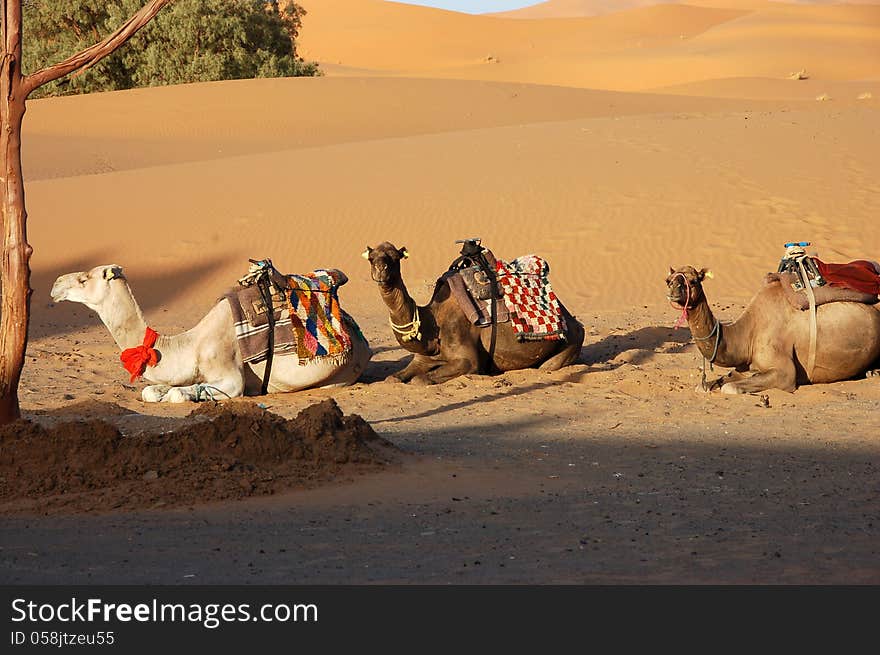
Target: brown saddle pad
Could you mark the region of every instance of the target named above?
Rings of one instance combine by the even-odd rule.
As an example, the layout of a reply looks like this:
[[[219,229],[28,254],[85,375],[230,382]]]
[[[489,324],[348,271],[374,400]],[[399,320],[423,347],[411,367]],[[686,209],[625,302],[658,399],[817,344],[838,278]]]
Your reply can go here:
[[[813,288],[815,299],[817,306],[833,302],[854,302],[872,305],[880,301],[878,296],[847,288],[837,287],[826,284],[822,286]],[[795,289],[793,284],[800,279],[793,273],[768,273],[765,279],[765,284],[780,282],[786,299],[795,309],[806,310],[810,307],[809,298],[805,289]]]
[[[449,285],[451,293],[466,316],[474,325],[487,326],[491,324],[491,285],[487,282],[481,282],[486,275],[476,267],[450,271],[444,274],[438,282],[446,281]],[[496,322],[500,324],[509,320],[509,312],[499,292],[497,297],[494,301],[496,308]],[[473,269],[477,269],[475,274]]]
[[[241,320],[245,320],[256,328],[268,324],[268,315],[264,301],[258,286],[254,285],[249,287],[238,287],[225,294],[228,299],[234,297],[240,308]],[[270,289],[272,293],[272,304],[274,317],[276,321],[280,318],[281,312],[289,307],[286,293],[274,285]]]
[[[228,302],[232,311],[236,336],[243,361],[248,364],[268,359],[268,314],[258,287],[254,285],[249,287],[237,287],[229,291],[224,297]],[[283,292],[274,285],[272,299],[274,321],[273,340],[273,354],[283,354],[296,350],[297,341],[290,317],[289,304]]]
[[[486,273],[477,266],[460,269],[458,273],[461,278],[464,285],[471,297],[476,300],[487,300],[492,297],[492,285]],[[496,290],[494,295],[497,299],[503,295],[496,279]]]

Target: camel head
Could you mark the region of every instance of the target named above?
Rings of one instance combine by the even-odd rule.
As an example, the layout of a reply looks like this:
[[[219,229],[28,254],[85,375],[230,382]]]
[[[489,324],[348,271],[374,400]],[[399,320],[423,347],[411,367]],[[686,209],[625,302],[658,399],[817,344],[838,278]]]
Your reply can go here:
[[[368,246],[361,255],[371,263],[371,278],[381,286],[386,287],[394,286],[401,278],[400,261],[409,256],[406,247],[397,248],[389,242],[384,242],[373,248]]]
[[[125,280],[122,267],[117,265],[104,265],[93,268],[89,271],[71,273],[58,277],[52,287],[51,296],[54,302],[67,301],[82,303],[94,309],[106,299],[115,280]]]
[[[697,306],[704,296],[702,282],[706,277],[711,279],[712,275],[708,269],[702,269],[698,270],[690,266],[686,266],[678,269],[670,268],[670,275],[665,279],[668,290],[667,299],[681,307],[691,309]]]

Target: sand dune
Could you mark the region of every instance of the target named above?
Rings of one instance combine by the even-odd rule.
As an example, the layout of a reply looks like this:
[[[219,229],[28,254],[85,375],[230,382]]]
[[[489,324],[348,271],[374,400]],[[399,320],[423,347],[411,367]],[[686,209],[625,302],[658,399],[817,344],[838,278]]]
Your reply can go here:
[[[268,152],[389,138],[588,117],[645,114],[686,109],[713,110],[737,107],[734,103],[708,98],[687,101],[667,95],[641,94],[497,82],[387,78],[348,79],[325,77],[275,80],[254,80],[164,87],[40,100],[30,104],[25,130],[24,170],[28,180],[91,174]]]
[[[718,291],[744,300],[788,239],[811,239],[832,258],[868,256],[880,249],[873,232],[865,229],[878,213],[876,109],[880,86],[869,79],[880,37],[880,6],[826,6],[750,3],[657,4],[590,18],[535,20],[466,15],[375,0],[326,0],[308,5],[303,54],[343,66],[318,79],[235,81],[31,101],[25,132],[25,165],[36,277],[44,284],[64,269],[104,260],[123,264],[145,280],[141,290],[150,309],[164,301],[192,313],[176,317],[181,326],[194,319],[242,271],[248,256],[269,256],[290,272],[331,265],[351,272],[347,292],[358,309],[377,308],[360,253],[364,246],[387,238],[405,244],[415,253],[407,269],[422,296],[455,253],[454,239],[479,235],[504,258],[536,251],[550,258],[558,288],[578,308],[615,309],[656,301],[665,266],[687,262],[719,268]],[[177,271],[188,279],[175,295],[163,299],[165,281]],[[789,72],[806,68],[808,80],[785,79]],[[485,62],[485,53],[499,55],[498,63]]]
[[[552,107],[565,98],[565,109],[521,114],[522,123],[508,124],[509,87],[477,86],[496,100],[468,125],[427,113],[422,124],[416,120],[390,137],[368,139],[369,123],[340,134],[329,144],[307,142],[308,111],[301,109],[303,144],[291,137],[286,146],[206,132],[197,119],[178,120],[170,135],[138,133],[99,143],[98,160],[121,163],[139,140],[151,140],[153,156],[126,170],[75,173],[64,166],[80,157],[85,136],[72,140],[72,152],[58,146],[51,161],[31,162],[29,168],[46,170],[45,179],[32,179],[27,186],[35,269],[57,271],[72,251],[87,253],[93,261],[114,261],[128,266],[138,289],[138,275],[204,264],[195,287],[203,312],[218,292],[244,269],[247,256],[269,256],[290,272],[331,265],[347,270],[358,307],[377,309],[366,266],[359,256],[365,245],[388,239],[408,246],[413,254],[406,267],[416,293],[424,298],[432,280],[455,255],[454,239],[479,235],[504,258],[536,251],[550,259],[559,291],[583,309],[620,308],[657,301],[666,265],[688,262],[719,268],[718,292],[744,297],[751,293],[764,270],[773,267],[783,241],[808,237],[834,257],[857,257],[880,250],[875,233],[863,231],[880,208],[872,173],[880,163],[880,149],[871,128],[877,109],[862,104],[848,109],[816,103],[774,112],[771,105],[675,96],[638,96],[532,87],[525,95]],[[358,99],[361,89],[383,80],[317,80]],[[200,144],[175,160],[160,155],[180,143],[182,133]],[[175,90],[184,105],[198,103],[209,86]],[[767,151],[783,153],[798,166],[784,172]],[[77,115],[75,97],[56,106],[68,118]],[[445,84],[448,90],[468,95],[474,83]],[[158,284],[146,300],[154,307],[166,290]],[[191,308],[191,294],[169,297],[170,301]],[[127,94],[104,99],[109,106]],[[208,151],[211,143],[227,154]]]
[[[659,0],[548,0],[519,9],[493,13],[492,16],[520,19],[550,19],[584,17],[590,17],[623,11],[639,7],[650,6],[658,4],[674,4],[674,2],[665,2]]]
[[[775,4],[877,4],[876,0],[853,0],[843,3],[831,0],[761,0],[589,0],[548,0],[516,10],[492,13],[499,17],[522,19],[587,17],[619,12],[634,8],[665,4],[684,4],[688,5],[745,9],[763,9]]]
[[[294,272],[332,264],[351,273],[347,292],[358,309],[377,309],[360,251],[384,238],[406,244],[414,254],[407,271],[421,297],[455,254],[454,240],[479,235],[504,258],[536,251],[551,260],[557,286],[574,306],[599,310],[654,303],[665,267],[687,262],[719,268],[718,292],[745,300],[787,239],[811,239],[832,258],[869,256],[880,249],[873,232],[863,229],[877,214],[878,146],[874,129],[880,85],[866,80],[880,36],[880,6],[807,6],[734,2],[733,8],[661,4],[590,18],[529,21],[459,14],[375,0],[323,0],[308,7],[303,54],[353,67],[318,79],[237,81],[31,101],[26,124],[25,165],[36,277],[44,284],[65,269],[105,260],[123,264],[139,279],[147,307],[187,308],[174,326],[191,323],[243,270],[249,256],[271,256],[280,268]],[[178,274],[188,281],[165,299],[166,281]],[[785,75],[806,67],[810,79],[794,82]],[[483,61],[486,52],[498,54],[498,64]]]
[[[334,397],[346,413],[356,412],[409,453],[401,475],[337,486],[322,495],[274,498],[284,523],[253,507],[230,518],[228,505],[212,509],[211,535],[195,540],[158,509],[136,523],[146,542],[123,526],[117,552],[106,530],[29,520],[6,531],[21,543],[2,555],[7,576],[19,581],[180,582],[182,553],[190,552],[197,580],[224,582],[256,571],[240,565],[260,549],[259,576],[244,581],[492,582],[877,582],[876,533],[864,519],[876,515],[876,418],[880,388],[871,378],[754,396],[694,395],[701,373],[689,330],[670,329],[678,314],[666,301],[668,267],[690,264],[715,271],[705,290],[722,321],[735,318],[780,259],[785,241],[806,239],[826,262],[880,257],[880,122],[880,5],[779,4],[745,0],[697,0],[690,4],[555,0],[511,16],[473,16],[375,0],[300,0],[307,8],[301,54],[321,61],[325,78],[220,82],[31,101],[25,118],[24,149],[29,239],[34,247],[31,338],[19,396],[28,418],[50,422],[61,407],[127,408],[107,417],[133,436],[190,413],[192,406],[146,405],[119,365],[119,351],[93,313],[81,305],[49,302],[55,276],[109,262],[122,265],[150,325],[164,335],[191,327],[246,270],[249,257],[269,257],[285,273],[339,267],[351,278],[339,295],[375,349],[361,385],[262,397],[259,402],[288,417],[318,400]],[[549,260],[554,289],[588,331],[578,364],[553,373],[525,369],[495,377],[471,375],[432,388],[379,382],[409,361],[388,328],[388,317],[361,251],[386,239],[410,250],[402,270],[412,296],[424,303],[466,237],[479,237],[503,260],[534,252]],[[299,529],[308,520],[332,539]],[[256,543],[271,531],[280,549]],[[167,535],[169,547],[155,551],[155,535]],[[94,552],[122,553],[95,565]],[[424,559],[425,545],[445,557]],[[802,69],[809,79],[788,79]]]
[[[330,74],[371,71],[375,74],[513,81],[632,91],[725,78],[755,78],[784,79],[793,71],[807,69],[814,78],[826,80],[862,80],[876,78],[876,63],[880,58],[880,5],[845,5],[825,6],[740,2],[708,2],[701,5],[655,4],[598,16],[540,20],[513,20],[492,16],[474,16],[372,0],[323,0],[310,7],[302,44],[303,55],[323,62]],[[751,90],[744,85],[741,95],[748,97]]]

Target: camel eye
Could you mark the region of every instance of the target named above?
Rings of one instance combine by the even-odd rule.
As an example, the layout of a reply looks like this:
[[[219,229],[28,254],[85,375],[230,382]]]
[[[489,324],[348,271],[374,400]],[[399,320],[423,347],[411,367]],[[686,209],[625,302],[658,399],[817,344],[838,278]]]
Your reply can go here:
[[[84,275],[80,276],[79,276],[77,282],[81,285],[85,285],[88,280],[88,277]]]

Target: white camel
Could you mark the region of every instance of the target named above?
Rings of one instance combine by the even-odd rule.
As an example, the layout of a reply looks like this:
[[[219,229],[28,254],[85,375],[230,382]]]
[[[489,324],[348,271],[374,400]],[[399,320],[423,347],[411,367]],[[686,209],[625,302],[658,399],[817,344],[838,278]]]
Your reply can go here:
[[[145,387],[141,395],[146,402],[185,402],[260,394],[266,361],[244,365],[235,335],[232,311],[227,300],[222,298],[195,327],[176,336],[159,336],[153,348],[159,353],[158,363],[143,370],[142,377],[155,384]],[[116,265],[103,265],[86,272],[70,273],[57,278],[50,293],[54,301],[80,302],[96,312],[121,350],[138,347],[144,343],[147,324],[120,267]],[[352,341],[351,352],[341,363],[330,358],[317,358],[302,366],[296,353],[277,354],[273,358],[268,392],[286,392],[314,388],[340,387],[354,383],[364,371],[372,355],[369,345],[348,316],[344,314]]]

